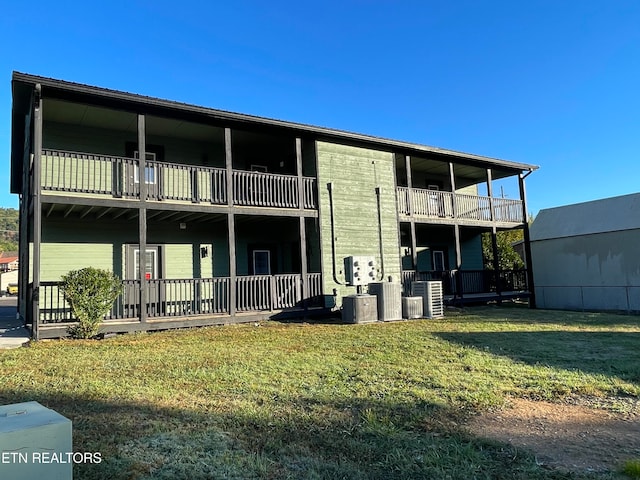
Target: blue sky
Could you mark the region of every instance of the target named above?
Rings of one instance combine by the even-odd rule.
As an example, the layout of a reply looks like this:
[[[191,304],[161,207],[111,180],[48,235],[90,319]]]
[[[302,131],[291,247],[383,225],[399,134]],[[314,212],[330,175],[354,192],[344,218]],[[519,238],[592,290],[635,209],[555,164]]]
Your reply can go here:
[[[526,180],[530,213],[549,207],[640,191],[640,4],[637,0],[581,1],[343,1],[339,2],[239,1],[227,2],[167,1],[37,2],[4,2],[0,21],[0,160],[0,206],[17,207],[17,196],[9,194],[11,75],[13,70],[232,111],[352,131],[521,162],[541,166]],[[493,190],[517,198],[517,181],[497,182]]]

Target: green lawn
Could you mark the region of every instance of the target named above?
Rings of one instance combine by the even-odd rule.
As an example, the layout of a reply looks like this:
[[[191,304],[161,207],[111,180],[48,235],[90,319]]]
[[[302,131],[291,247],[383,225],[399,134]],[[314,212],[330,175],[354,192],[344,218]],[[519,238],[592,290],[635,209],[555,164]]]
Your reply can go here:
[[[42,341],[24,349],[0,351],[0,404],[36,400],[73,420],[75,451],[101,452],[104,461],[98,465],[76,465],[75,479],[218,478],[367,479],[410,478],[445,479],[539,479],[596,478],[552,472],[537,466],[533,458],[524,452],[469,436],[460,425],[468,415],[502,404],[510,396],[557,401],[567,396],[634,397],[640,396],[640,317],[541,311],[509,307],[485,307],[443,319],[366,325],[278,324],[219,327],[121,336],[101,341]],[[608,405],[624,410],[626,403],[622,401]]]

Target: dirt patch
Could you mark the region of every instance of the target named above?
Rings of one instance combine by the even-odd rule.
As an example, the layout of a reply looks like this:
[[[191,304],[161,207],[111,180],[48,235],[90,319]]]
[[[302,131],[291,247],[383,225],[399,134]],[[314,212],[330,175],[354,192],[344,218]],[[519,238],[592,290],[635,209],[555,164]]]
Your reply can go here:
[[[513,398],[505,409],[488,412],[470,419],[467,427],[471,433],[480,437],[505,442],[533,453],[540,464],[548,467],[577,472],[601,472],[618,470],[626,460],[640,459],[640,403],[636,400],[620,400],[627,403],[625,410],[629,413],[617,413],[604,409],[592,407],[593,401],[583,399],[571,404],[559,404]]]

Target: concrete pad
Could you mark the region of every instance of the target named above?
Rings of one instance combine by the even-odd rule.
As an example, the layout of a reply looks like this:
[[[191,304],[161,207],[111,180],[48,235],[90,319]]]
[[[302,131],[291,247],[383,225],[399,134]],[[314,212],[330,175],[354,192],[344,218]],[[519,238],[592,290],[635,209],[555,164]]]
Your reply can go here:
[[[16,318],[16,301],[15,297],[11,298],[3,297],[0,301],[0,349],[16,348],[28,343],[31,337],[29,330],[23,325],[22,321]]]

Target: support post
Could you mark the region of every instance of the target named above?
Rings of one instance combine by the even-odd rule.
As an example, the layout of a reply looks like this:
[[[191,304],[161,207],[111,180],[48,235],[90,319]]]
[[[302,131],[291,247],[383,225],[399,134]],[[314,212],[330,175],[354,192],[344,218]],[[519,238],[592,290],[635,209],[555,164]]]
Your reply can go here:
[[[454,166],[452,162],[448,162],[449,169],[450,183],[452,195],[452,210],[453,218],[457,224],[457,212],[456,189],[456,184],[455,179]]]
[[[417,266],[418,268],[417,261],[417,240],[416,227],[414,219],[411,219],[410,224],[411,245],[413,270],[417,273]]]
[[[226,177],[226,185],[227,205],[231,207],[234,203],[233,180],[232,148],[232,136],[230,128],[225,128],[224,132],[225,148],[225,155]]]
[[[530,293],[529,302],[529,308],[536,308],[536,303],[535,290],[531,252],[530,236],[527,213],[526,194],[525,178],[531,172],[519,175],[519,184],[520,196],[522,205],[523,228],[525,259],[525,263],[527,270],[527,285]]]
[[[302,287],[302,297],[303,305],[306,310],[309,296],[308,273],[308,267],[306,243],[306,226],[304,217],[299,217],[300,248]]]
[[[298,179],[298,199],[300,216],[299,217],[300,258],[301,260],[301,265],[300,269],[301,273],[302,299],[302,306],[306,309],[308,305],[309,290],[307,272],[308,274],[308,268],[306,242],[306,228],[305,219],[303,215],[304,207],[304,179],[303,177],[302,138],[296,138],[296,171]]]
[[[229,261],[229,299],[228,312],[230,316],[235,316],[237,304],[237,293],[236,278],[237,274],[236,267],[236,250],[235,227],[235,217],[232,210],[234,194],[233,189],[233,176],[232,137],[230,128],[225,128],[225,156],[226,176],[227,198],[227,204],[229,208],[229,212],[227,215],[228,239]]]
[[[455,275],[456,291],[457,295],[462,299],[464,294],[463,289],[462,277],[461,276],[460,271],[462,263],[460,237],[460,227],[458,222],[457,213],[456,188],[454,166],[452,162],[449,162],[449,172],[452,195],[453,200],[452,204],[454,223],[455,253],[456,251],[456,271]]]
[[[31,305],[32,303],[32,335],[35,339],[39,339],[39,325],[40,321],[39,300],[40,276],[41,254],[42,213],[41,200],[41,171],[42,149],[43,125],[43,114],[42,109],[43,105],[41,84],[37,84],[35,88],[33,147],[34,151],[33,166],[33,198],[32,202],[33,210],[33,264],[32,277],[33,283]]]
[[[138,256],[138,275],[140,282],[140,322],[145,324],[147,320],[148,288],[148,282],[146,278],[146,260],[147,238],[147,216],[146,203],[147,195],[146,172],[146,120],[144,114],[138,114],[138,164],[139,208],[139,238],[138,247],[139,251]]]
[[[300,211],[304,211],[304,182],[302,168],[302,139],[297,137],[295,142],[296,150],[296,169],[298,188],[298,207]]]
[[[229,316],[235,316],[236,312],[237,299],[236,298],[237,294],[236,279],[236,251],[235,228],[235,221],[234,214],[230,213],[228,216],[228,233],[229,255]]]
[[[487,179],[487,191],[489,199],[490,217],[492,223],[491,238],[493,257],[493,271],[496,288],[496,293],[498,296],[498,303],[501,303],[500,267],[499,266],[499,254],[497,242],[497,229],[495,225],[495,213],[493,203],[492,176],[492,170],[489,168],[486,169]]]
[[[499,253],[497,241],[497,230],[495,226],[492,226],[491,237],[492,248],[493,254],[493,262],[494,276],[496,284],[496,293],[499,298],[498,302],[500,303],[501,292],[500,277],[499,257]]]
[[[410,155],[405,155],[405,166],[406,172],[408,193],[407,202],[407,207],[410,218],[413,216],[413,207],[412,203],[413,198],[412,191],[413,186],[412,185],[411,160]]]
[[[413,216],[413,200],[412,187],[411,159],[410,155],[405,155],[405,167],[406,171],[408,192],[407,197],[407,206],[410,220],[412,262],[413,270],[417,273],[417,239],[414,219]]]

